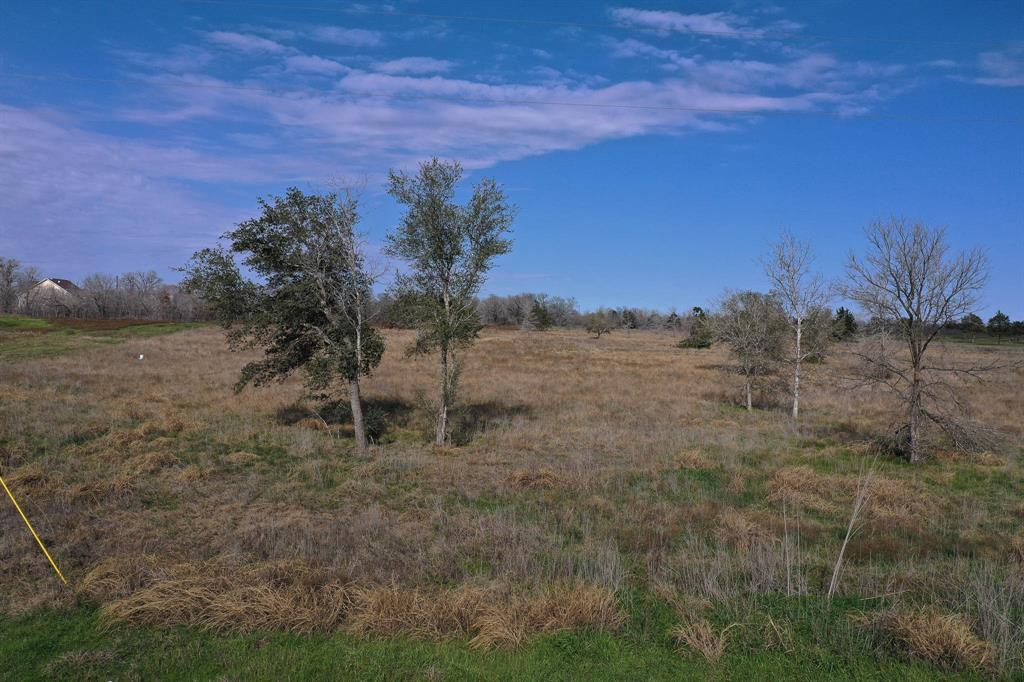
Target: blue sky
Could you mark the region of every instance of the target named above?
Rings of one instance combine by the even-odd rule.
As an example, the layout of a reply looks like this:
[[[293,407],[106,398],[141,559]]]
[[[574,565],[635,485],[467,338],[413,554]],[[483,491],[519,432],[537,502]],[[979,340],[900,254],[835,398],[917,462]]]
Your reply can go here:
[[[46,275],[80,278],[92,272],[154,269],[169,281],[194,250],[209,245],[234,222],[253,214],[256,196],[340,182],[363,185],[364,229],[377,245],[397,222],[398,210],[381,189],[388,167],[408,168],[432,155],[463,160],[469,183],[485,174],[498,178],[519,208],[513,253],[501,260],[484,292],[542,291],[575,297],[583,306],[622,305],[683,309],[711,301],[725,288],[765,288],[757,259],[783,227],[812,242],[825,275],[839,277],[849,249],[860,250],[864,225],[893,214],[947,227],[954,247],[986,246],[994,271],[980,311],[986,317],[998,308],[1024,319],[1024,6],[1015,1],[915,2],[816,1],[778,2],[402,2],[364,5],[326,0],[242,2],[8,2],[0,4],[0,254],[37,265]]]

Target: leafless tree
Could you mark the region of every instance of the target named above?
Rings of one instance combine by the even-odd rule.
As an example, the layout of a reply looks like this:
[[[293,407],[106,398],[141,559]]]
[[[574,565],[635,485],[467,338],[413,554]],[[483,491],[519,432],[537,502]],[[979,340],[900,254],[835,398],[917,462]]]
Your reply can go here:
[[[772,245],[770,254],[764,261],[765,272],[772,284],[772,292],[783,307],[789,319],[793,334],[793,348],[789,358],[793,366],[792,401],[792,418],[798,419],[801,394],[801,367],[803,362],[812,356],[821,353],[821,341],[828,338],[828,334],[812,333],[808,339],[817,343],[804,343],[805,330],[809,324],[816,326],[815,332],[825,321],[820,312],[828,301],[828,291],[821,276],[812,270],[814,258],[809,244],[801,241],[788,232],[783,232],[778,242]]]
[[[861,258],[851,253],[847,266],[848,280],[844,293],[867,313],[876,316],[882,326],[891,326],[902,342],[903,353],[890,346],[879,346],[869,353],[860,353],[861,362],[873,370],[867,377],[870,381],[883,383],[895,392],[905,406],[905,421],[896,432],[906,443],[906,451],[911,462],[919,462],[923,458],[922,429],[926,419],[938,426],[956,443],[963,444],[970,438],[964,424],[950,409],[962,414],[965,407],[951,382],[955,377],[978,377],[992,366],[964,366],[953,360],[936,359],[932,344],[943,326],[973,310],[989,275],[986,255],[979,248],[951,255],[943,228],[931,228],[899,218],[892,218],[886,222],[876,221],[866,231],[868,249]]]
[[[121,293],[118,288],[118,280],[114,277],[100,273],[96,273],[85,278],[82,283],[82,299],[92,308],[92,312],[101,318],[111,318],[120,316],[122,312]]]

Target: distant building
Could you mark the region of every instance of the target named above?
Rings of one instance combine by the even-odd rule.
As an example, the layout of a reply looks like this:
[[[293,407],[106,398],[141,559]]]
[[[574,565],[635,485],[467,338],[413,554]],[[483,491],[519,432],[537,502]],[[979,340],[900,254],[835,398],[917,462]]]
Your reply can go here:
[[[48,278],[39,282],[19,298],[19,309],[27,313],[38,315],[57,317],[68,316],[79,306],[81,289],[72,281],[60,278]]]

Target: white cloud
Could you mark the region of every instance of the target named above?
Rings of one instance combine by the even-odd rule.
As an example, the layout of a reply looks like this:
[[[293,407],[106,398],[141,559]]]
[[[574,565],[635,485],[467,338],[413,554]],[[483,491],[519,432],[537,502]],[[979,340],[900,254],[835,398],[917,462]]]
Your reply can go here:
[[[333,44],[357,47],[371,47],[379,45],[382,41],[382,34],[377,31],[362,29],[353,29],[334,26],[320,26],[312,29],[309,34],[312,39],[321,42]]]
[[[618,23],[629,26],[648,29],[663,34],[678,32],[686,33],[691,32],[731,34],[740,32],[746,35],[760,35],[761,31],[746,29],[742,19],[728,12],[717,12],[702,14],[685,14],[673,11],[639,9],[630,7],[617,7],[610,10],[610,14]]]
[[[403,57],[356,70],[324,55],[301,52],[248,29],[246,33],[214,32],[204,34],[208,42],[242,55],[251,66],[244,81],[215,78],[204,71],[208,62],[203,48],[178,48],[163,55],[121,53],[134,66],[149,70],[150,91],[113,110],[112,119],[160,128],[161,143],[90,131],[81,123],[52,113],[0,106],[0,251],[11,251],[19,231],[32,230],[37,253],[18,252],[27,261],[41,261],[47,244],[62,240],[72,252],[105,253],[128,243],[157,245],[177,265],[198,242],[209,243],[233,218],[203,189],[244,188],[325,182],[334,176],[366,177],[375,183],[388,167],[406,167],[432,155],[460,158],[469,168],[642,135],[732,130],[773,112],[826,112],[843,115],[863,114],[881,96],[877,80],[893,80],[902,66],[843,61],[828,53],[789,53],[786,58],[715,59],[661,48],[633,39],[607,43],[616,57],[656,60],[664,77],[610,80],[540,66],[521,82],[484,82],[448,76],[453,63],[431,57]],[[992,78],[1012,78],[1015,71],[1004,62],[989,57],[983,64]],[[321,27],[322,38],[353,39],[337,27]],[[295,73],[331,76],[315,89]],[[226,124],[177,128],[180,122],[199,118]],[[295,38],[311,36],[308,28]]]
[[[450,71],[455,66],[454,62],[427,57],[406,57],[384,62],[377,62],[373,66],[376,71],[389,74],[419,74],[442,73]]]
[[[349,67],[333,60],[311,55],[294,55],[285,59],[285,67],[287,71],[309,73],[328,76],[333,75],[338,75],[350,71]]]
[[[238,217],[229,209],[205,201],[176,180],[180,178],[208,179],[223,178],[227,169],[193,152],[174,147],[162,147],[81,130],[73,121],[52,112],[23,109],[0,104],[0,186],[0,252],[10,253],[43,268],[78,269],[63,276],[80,276],[92,270],[114,269],[117,258],[137,263],[139,268],[159,269],[182,264],[194,247],[205,244]]]
[[[288,52],[289,48],[275,41],[255,35],[223,31],[215,31],[206,33],[207,40],[221,47],[248,54],[278,54]]]
[[[978,68],[982,75],[973,80],[978,84],[1003,87],[1017,87],[1024,86],[1024,46],[1020,46],[998,51],[991,51],[980,54],[978,58]]]

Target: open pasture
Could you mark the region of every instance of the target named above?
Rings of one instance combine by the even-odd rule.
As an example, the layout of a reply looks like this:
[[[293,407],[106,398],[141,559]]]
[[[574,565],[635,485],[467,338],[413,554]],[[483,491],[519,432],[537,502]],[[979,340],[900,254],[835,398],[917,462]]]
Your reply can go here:
[[[0,665],[22,677],[184,678],[267,679],[324,675],[359,678],[403,675],[412,679],[735,676],[866,678],[1009,677],[1021,674],[1024,602],[1024,476],[1022,470],[1021,367],[961,387],[979,420],[1000,430],[1005,442],[995,451],[969,456],[941,450],[920,467],[872,455],[871,442],[895,421],[895,405],[878,389],[836,388],[848,357],[841,343],[827,363],[809,365],[800,425],[768,400],[748,415],[722,350],[679,350],[672,335],[621,331],[595,340],[580,330],[537,332],[487,329],[468,353],[451,448],[431,445],[434,360],[404,357],[411,332],[388,331],[385,361],[364,384],[373,456],[354,457],[344,405],[306,399],[299,380],[233,393],[245,354],[230,353],[219,330],[202,327],[0,363],[0,470],[71,583],[63,589],[7,500],[0,507],[3,628]],[[856,494],[872,461],[876,469],[831,602],[825,598]],[[1021,349],[950,344],[948,353],[1016,356]],[[48,335],[4,329],[23,346]]]

